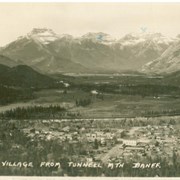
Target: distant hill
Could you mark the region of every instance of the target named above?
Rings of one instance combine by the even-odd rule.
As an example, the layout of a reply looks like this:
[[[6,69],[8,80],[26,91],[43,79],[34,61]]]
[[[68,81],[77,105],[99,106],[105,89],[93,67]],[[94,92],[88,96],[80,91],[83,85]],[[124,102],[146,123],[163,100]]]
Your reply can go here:
[[[0,76],[2,76],[2,75],[10,70],[10,67],[6,66],[2,64],[0,64]]]
[[[8,67],[4,65],[0,65],[0,84],[3,85],[11,86],[28,88],[29,87],[41,88],[48,87],[52,86],[55,82],[55,80],[45,75],[39,73],[30,67],[25,65],[20,65],[13,67]]]

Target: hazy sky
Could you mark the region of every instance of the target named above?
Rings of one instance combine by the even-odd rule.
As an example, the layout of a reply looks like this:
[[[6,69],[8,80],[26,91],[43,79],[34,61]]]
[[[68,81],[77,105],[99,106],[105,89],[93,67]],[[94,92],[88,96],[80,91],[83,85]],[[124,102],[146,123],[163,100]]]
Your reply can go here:
[[[58,34],[64,33],[71,34],[75,36],[79,36],[89,32],[103,32],[108,33],[115,37],[121,37],[127,33],[136,32],[141,32],[143,28],[148,32],[160,32],[169,36],[174,36],[180,33],[180,3],[13,3],[0,3],[0,46],[4,45],[14,40],[19,36],[24,35],[31,31],[34,28],[42,28],[44,27],[53,29]]]

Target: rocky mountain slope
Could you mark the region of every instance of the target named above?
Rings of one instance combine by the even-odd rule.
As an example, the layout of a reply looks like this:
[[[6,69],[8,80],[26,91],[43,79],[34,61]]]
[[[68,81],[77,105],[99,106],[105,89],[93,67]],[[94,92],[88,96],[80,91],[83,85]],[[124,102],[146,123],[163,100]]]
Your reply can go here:
[[[167,49],[160,57],[148,63],[143,67],[142,71],[148,73],[169,73],[173,72],[178,71],[180,70],[180,40],[176,41],[178,42],[175,42],[170,46]]]

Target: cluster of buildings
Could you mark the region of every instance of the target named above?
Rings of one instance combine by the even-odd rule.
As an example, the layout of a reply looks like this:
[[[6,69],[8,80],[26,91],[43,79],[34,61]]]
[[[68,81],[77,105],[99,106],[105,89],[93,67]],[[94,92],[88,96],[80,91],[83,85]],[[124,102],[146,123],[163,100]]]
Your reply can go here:
[[[118,144],[115,152],[116,156],[109,156],[109,160],[116,161],[114,160],[119,161],[123,159],[126,159],[126,161],[133,161],[137,160],[139,161],[149,159],[154,160],[152,159],[156,160],[159,158],[168,160],[168,163],[171,164],[173,163],[173,156],[175,155],[177,159],[180,159],[180,133],[179,129],[172,126],[173,125],[165,126],[149,126],[149,125],[145,127],[137,127],[129,129],[129,131],[126,137],[127,138],[121,138],[117,139],[122,143],[120,145]]]
[[[110,129],[90,128],[84,127],[84,124],[79,123],[77,128],[74,123],[67,125],[68,123],[62,125],[62,121],[58,120],[52,122],[45,120],[38,123],[32,127],[28,127],[23,130],[32,139],[38,139],[46,141],[57,140],[60,144],[61,142],[70,143],[79,143],[77,142],[85,143],[94,144],[95,140],[98,144],[98,149],[93,151],[93,157],[100,160],[104,159],[104,161],[119,161],[125,158],[127,161],[134,160],[140,160],[149,158],[156,159],[159,155],[161,158],[172,159],[173,153],[175,153],[180,159],[180,130],[176,127],[172,125],[152,126],[148,125],[143,127],[133,127],[124,129],[120,129],[115,127]],[[171,163],[171,161],[168,162]]]

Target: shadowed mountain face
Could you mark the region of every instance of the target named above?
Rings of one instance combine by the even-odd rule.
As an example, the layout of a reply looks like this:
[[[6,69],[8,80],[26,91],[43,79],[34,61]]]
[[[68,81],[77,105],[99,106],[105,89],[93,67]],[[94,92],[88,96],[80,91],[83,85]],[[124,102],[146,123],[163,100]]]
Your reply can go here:
[[[48,73],[60,73],[64,72],[73,73],[82,73],[105,72],[111,71],[116,72],[127,70],[134,70],[132,71],[140,70],[143,65],[161,56],[161,55],[174,40],[175,39],[169,39],[165,37],[159,33],[149,34],[129,34],[119,40],[114,39],[109,35],[101,32],[97,33],[88,33],[79,38],[75,38],[70,35],[58,35],[49,29],[33,29],[30,33],[25,36],[20,37],[15,41],[9,44],[5,47],[1,49],[0,53],[16,61],[17,62],[21,61],[22,63],[30,66],[37,70]]]
[[[7,66],[12,67],[18,65],[18,62],[15,61],[5,56],[1,55],[0,56],[0,64],[7,65]]]
[[[180,70],[180,40],[176,42],[175,42],[168,48],[167,49],[160,57],[146,64],[143,68],[143,72],[150,73],[169,73],[173,72],[178,71]]]
[[[1,85],[10,86],[20,87],[29,88],[31,87],[38,88],[50,87],[51,86],[55,83],[53,79],[47,76],[41,74],[32,69],[32,68],[25,65],[21,65],[17,66],[11,68],[0,64],[0,79]]]

